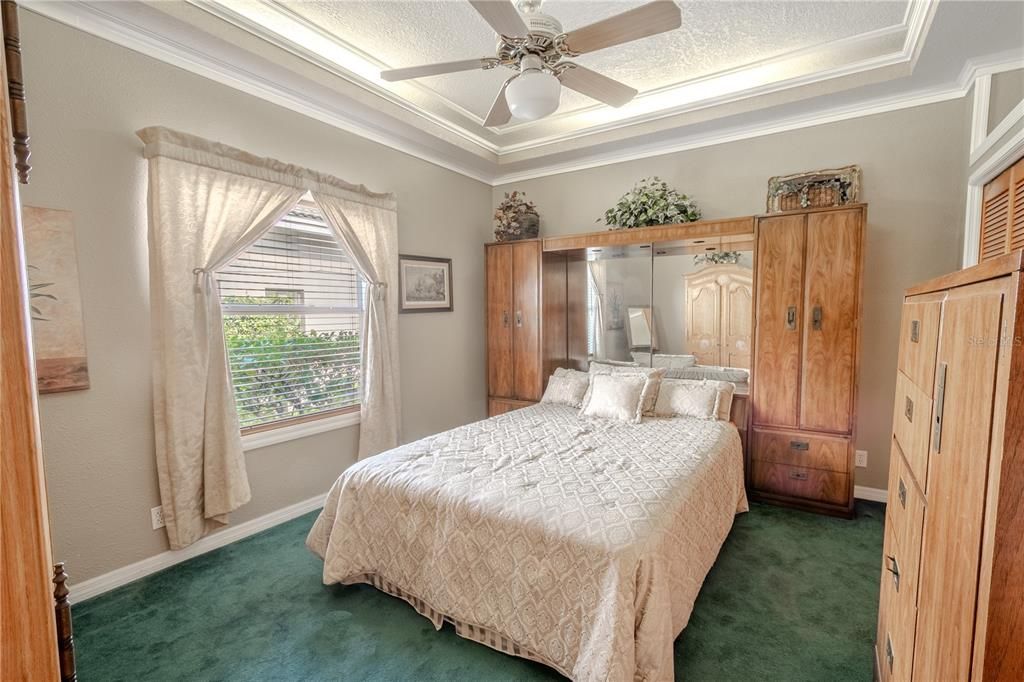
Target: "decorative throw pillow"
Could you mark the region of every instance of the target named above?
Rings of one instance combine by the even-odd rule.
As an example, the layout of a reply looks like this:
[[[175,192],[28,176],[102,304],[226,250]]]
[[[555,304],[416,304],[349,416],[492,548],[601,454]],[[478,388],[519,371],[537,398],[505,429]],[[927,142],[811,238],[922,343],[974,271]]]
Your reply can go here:
[[[637,374],[632,375],[618,374],[597,374],[592,377],[590,389],[580,412],[580,416],[598,417],[639,424],[642,418],[642,395],[648,380],[645,376]]]
[[[653,367],[660,368],[681,369],[697,365],[696,356],[692,355],[654,354],[652,363]]]
[[[734,388],[733,383],[717,381],[674,379],[668,378],[662,380],[654,411],[657,416],[689,416],[705,419],[716,419],[729,422]]]
[[[589,385],[589,374],[573,370],[563,370],[561,376],[557,370],[549,379],[547,387],[540,402],[548,403],[563,404],[578,408],[581,406]]]
[[[590,373],[591,377],[598,375],[637,375],[645,377],[648,381],[643,393],[643,414],[653,414],[654,407],[660,383],[665,371],[664,369],[625,365],[614,365],[595,361],[590,363]],[[583,402],[586,403],[586,396]]]

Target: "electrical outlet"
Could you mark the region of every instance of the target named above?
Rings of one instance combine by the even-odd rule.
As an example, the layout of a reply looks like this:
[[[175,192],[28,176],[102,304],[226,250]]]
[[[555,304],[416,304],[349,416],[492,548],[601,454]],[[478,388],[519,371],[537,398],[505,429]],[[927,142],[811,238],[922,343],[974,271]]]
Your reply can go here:
[[[153,531],[162,528],[166,525],[165,524],[162,506],[158,506],[151,509],[151,518]]]
[[[856,467],[865,468],[868,464],[868,452],[864,450],[855,450],[855,463]]]

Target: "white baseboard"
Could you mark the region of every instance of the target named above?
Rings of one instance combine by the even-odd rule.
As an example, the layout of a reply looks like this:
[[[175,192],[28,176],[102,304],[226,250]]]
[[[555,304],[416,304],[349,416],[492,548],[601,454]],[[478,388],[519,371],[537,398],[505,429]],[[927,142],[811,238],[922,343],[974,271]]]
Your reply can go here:
[[[232,543],[308,513],[322,507],[326,497],[325,493],[236,525],[230,525],[221,530],[202,538],[193,544],[181,550],[170,550],[76,584],[69,584],[70,592],[69,600],[73,603],[83,601],[124,585],[161,570]]]
[[[854,498],[861,499],[872,501],[886,503],[887,501],[887,490],[855,485],[854,492]]]

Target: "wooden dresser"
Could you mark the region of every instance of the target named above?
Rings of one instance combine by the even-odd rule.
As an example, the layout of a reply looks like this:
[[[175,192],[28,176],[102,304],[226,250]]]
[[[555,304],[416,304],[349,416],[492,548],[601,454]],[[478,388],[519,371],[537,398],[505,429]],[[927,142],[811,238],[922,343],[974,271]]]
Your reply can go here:
[[[1024,288],[1022,284],[1022,251],[1018,251],[909,289],[903,306],[897,380],[875,664],[880,680],[1024,680],[1024,557],[1024,377]]]
[[[565,312],[567,287],[566,258],[562,253],[543,253],[541,239],[532,239],[513,242],[493,243],[485,245],[487,310],[488,415],[493,416],[535,403],[541,399],[547,378],[556,367],[566,364],[567,352]]]
[[[752,498],[843,516],[853,514],[853,458],[861,302],[862,259],[866,206],[858,205],[832,209],[820,209],[763,216],[758,219],[755,288],[755,330],[751,395],[751,435],[748,453],[748,483]]]

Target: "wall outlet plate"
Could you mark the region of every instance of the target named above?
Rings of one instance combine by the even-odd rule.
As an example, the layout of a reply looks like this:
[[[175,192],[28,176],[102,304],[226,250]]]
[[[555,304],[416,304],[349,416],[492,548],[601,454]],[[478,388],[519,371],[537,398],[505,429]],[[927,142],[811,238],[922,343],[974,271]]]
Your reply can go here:
[[[151,515],[152,529],[155,530],[165,527],[165,524],[162,506],[158,506],[151,509]]]
[[[868,452],[864,450],[855,450],[855,463],[856,467],[864,468],[867,467],[868,461]]]

